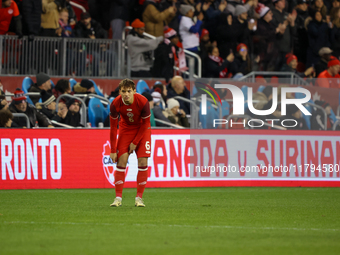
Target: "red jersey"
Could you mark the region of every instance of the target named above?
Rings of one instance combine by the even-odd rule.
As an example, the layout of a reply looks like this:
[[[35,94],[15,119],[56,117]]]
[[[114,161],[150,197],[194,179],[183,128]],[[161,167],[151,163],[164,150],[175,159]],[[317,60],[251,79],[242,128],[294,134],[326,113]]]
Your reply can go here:
[[[336,76],[331,76],[327,70],[321,72],[317,78],[317,83],[316,85],[320,87],[329,88],[340,88],[340,75],[338,74],[334,75]]]
[[[13,1],[12,0],[10,7],[4,8],[0,8],[0,35],[3,35],[7,33],[12,19],[12,17],[16,17],[16,16],[20,15],[20,13],[17,4]]]
[[[133,103],[130,105],[125,104],[125,103],[120,95],[113,100],[110,107],[110,115],[112,119],[118,118],[118,114],[120,114],[120,119],[119,126],[120,128],[137,129],[142,125],[142,119],[150,118],[151,114],[148,100],[143,96],[135,92]],[[150,127],[150,121],[148,125]]]

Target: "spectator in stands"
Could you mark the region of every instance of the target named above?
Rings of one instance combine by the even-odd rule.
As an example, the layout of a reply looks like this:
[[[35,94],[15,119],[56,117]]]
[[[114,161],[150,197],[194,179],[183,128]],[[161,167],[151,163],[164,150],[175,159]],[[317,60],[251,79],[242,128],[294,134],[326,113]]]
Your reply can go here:
[[[111,2],[109,15],[110,19],[110,23],[112,31],[112,39],[115,39],[122,40],[122,33],[125,26],[125,22],[130,19],[129,18],[129,7],[131,0],[112,0]]]
[[[81,82],[76,84],[73,89],[75,93],[76,94],[96,94],[93,82],[87,79],[83,79]]]
[[[307,31],[305,27],[305,21],[309,16],[307,0],[298,0],[297,3],[296,9],[297,15],[295,22],[296,32],[294,36],[294,55],[296,55],[300,62],[306,64],[306,60],[308,44],[308,36]]]
[[[176,96],[180,96],[186,99],[190,99],[190,92],[187,88],[185,83],[182,77],[180,76],[174,76],[170,84],[168,84],[167,89],[167,98],[172,98]],[[179,100],[180,104],[180,109],[182,109],[184,110],[186,114],[190,114],[190,103],[186,102],[183,100]]]
[[[52,120],[55,115],[56,115],[55,110],[56,112],[56,99],[54,95],[43,90],[42,92],[41,90],[41,96],[42,102],[40,103],[41,102],[36,103],[36,109],[41,113],[45,115],[48,119]]]
[[[323,111],[320,109],[315,107],[311,117],[311,130],[332,130],[332,129],[334,122],[330,116],[331,116],[331,106],[327,103],[325,101],[321,101],[317,100],[316,102],[315,100],[315,104],[320,106],[325,110],[327,117],[327,125],[325,129],[325,124],[324,120],[325,116]]]
[[[57,121],[57,122],[75,127],[79,127],[83,125],[80,124],[80,112],[79,114],[81,103],[77,100],[73,98],[67,101],[65,106],[65,102],[60,102],[58,106],[58,115],[53,118],[53,120]]]
[[[181,36],[182,40],[183,48],[187,50],[189,50],[197,54],[199,53],[199,34],[201,31],[202,19],[203,21],[204,16],[202,12],[197,16],[197,20],[196,25],[193,21],[194,14],[195,10],[195,8],[190,5],[181,5],[179,10],[182,16],[179,27],[179,32]]]
[[[28,35],[30,40],[33,40],[34,36],[35,36],[39,35],[40,31],[41,24],[42,6],[42,1],[40,0],[24,0],[26,1],[22,1],[22,8],[21,12],[23,19],[23,34]]]
[[[143,34],[145,30],[145,24],[138,19],[136,19],[131,25],[133,28],[127,37],[127,42],[129,54],[131,58],[131,77],[152,77],[150,70],[153,64],[152,56],[150,51],[154,50],[158,47],[159,43],[163,41],[163,36],[156,37],[154,41],[153,39],[148,40],[144,38]]]
[[[212,41],[217,40],[216,34],[217,36],[216,29],[220,23],[219,21],[219,17],[223,12],[227,12],[226,8],[227,6],[227,1],[223,0],[221,1],[209,0],[206,0],[202,1],[202,11],[204,15],[204,28],[205,28],[209,31],[210,35]]]
[[[21,18],[17,4],[14,1],[10,0],[2,0],[2,5],[0,9],[0,35],[3,35],[9,32],[9,30],[11,22],[15,22],[15,31],[14,31],[21,39],[22,35],[22,27]]]
[[[9,104],[5,97],[1,96],[0,97],[0,110],[7,110],[9,108]]]
[[[145,24],[145,32],[152,35],[156,37],[163,36],[164,32],[163,30],[164,28],[164,22],[166,26],[167,25],[169,24],[171,20],[175,17],[177,11],[176,7],[172,6],[162,12],[158,11],[159,5],[159,0],[146,0],[144,4],[145,8],[143,13],[142,18]]]
[[[98,47],[94,47],[90,44],[85,44],[86,50],[78,50],[79,57],[80,61],[78,69],[78,74],[79,76],[83,75],[85,67],[86,59],[86,55],[89,54],[92,56],[92,76],[99,76],[99,65],[101,61],[106,62],[106,75],[111,77],[114,67],[113,59],[114,52],[108,49],[104,43]],[[82,38],[98,39],[96,38],[107,39],[107,32],[103,28],[100,23],[91,18],[90,14],[87,12],[81,14],[81,19],[74,28],[74,33],[75,37]],[[77,55],[75,59],[79,59]]]
[[[294,55],[292,53],[288,53],[286,56],[286,62],[284,66],[282,67],[281,71],[286,72],[293,72],[302,78],[308,77],[311,78],[315,75],[314,67],[310,67],[304,72],[298,72],[296,69],[298,65],[298,58]]]
[[[309,43],[309,47],[307,51],[307,62],[306,67],[309,67],[316,64],[318,62],[319,58],[318,54],[319,50],[323,47],[328,47],[330,46],[329,35],[329,28],[327,23],[322,20],[322,16],[320,12],[316,11],[314,15],[313,14],[312,19],[307,26],[308,37]],[[307,19],[306,24],[308,21]]]
[[[63,94],[71,94],[71,88],[69,80],[65,79],[60,79],[55,86],[54,91],[53,91],[56,98]]]
[[[313,4],[309,7],[310,16],[314,17],[315,12],[320,12],[321,16],[322,14],[322,19],[325,20],[328,13],[327,7],[324,5],[324,1],[322,0],[315,0]]]
[[[167,102],[168,107],[164,112],[165,117],[169,119],[171,123],[184,127],[190,127],[190,125],[186,116],[186,114],[184,110],[180,108],[180,104],[176,99],[170,98],[172,99],[168,99]]]
[[[51,81],[49,76],[45,73],[42,73],[42,72],[36,75],[36,83],[31,86],[28,91],[29,92],[36,92],[40,93],[44,90],[51,93]],[[34,105],[39,101],[40,97],[40,95],[38,96],[30,96],[30,98],[32,101]]]
[[[291,52],[293,47],[292,46],[293,38],[296,32],[295,21],[298,12],[294,11],[290,14],[285,12],[285,0],[273,0],[274,8],[272,11],[273,13],[273,18],[272,22],[276,28],[281,25],[283,33],[278,33],[276,37],[276,46],[279,50],[279,54],[276,60],[275,70],[278,71],[281,69],[285,61],[286,54]]]
[[[77,17],[74,10],[73,9],[70,3],[70,0],[66,0],[65,3],[65,7],[68,11],[69,17],[68,24],[73,27],[74,26],[75,26],[77,21]]]
[[[231,53],[227,56],[226,61],[219,56],[219,51],[217,47],[211,46],[208,50],[208,56],[209,57],[204,60],[203,71],[203,77],[212,78],[226,78],[231,77],[233,72],[235,72],[235,67],[233,63],[234,59],[235,58],[233,53]]]
[[[273,18],[273,14],[269,7],[263,5],[263,4],[259,3],[256,10],[260,17],[257,24],[257,31],[254,40],[258,41],[256,47],[257,51],[260,56],[260,70],[267,71],[273,71],[275,66],[275,60],[278,54],[278,50],[275,46],[276,42],[276,36],[279,34],[283,34],[284,32],[282,25],[276,26],[271,22]]]
[[[153,89],[152,93],[153,91],[157,91],[161,94],[160,103],[161,104],[159,104],[162,110],[163,108],[163,111],[166,107],[167,95],[167,86],[161,83],[156,84],[156,82],[154,86],[153,85]],[[155,99],[154,97],[154,101],[155,103]]]
[[[331,56],[327,66],[329,68],[328,69],[320,73],[316,82],[316,85],[320,87],[329,88],[340,88],[340,84],[339,80],[340,76],[339,74],[340,68],[340,61],[336,58],[332,56]]]
[[[286,120],[285,123],[286,126],[292,126],[297,125],[294,127],[287,127],[287,129],[294,130],[307,130],[309,129],[304,118],[303,119],[302,114],[298,107],[294,104],[289,104],[291,105],[287,105],[286,110],[286,115],[284,116],[282,116],[281,120]],[[291,119],[295,121],[293,121],[287,120],[285,119]]]
[[[208,48],[212,45],[217,46],[217,42],[216,41],[212,42],[210,40],[209,31],[203,28],[200,37],[200,55],[201,59],[206,59],[207,56],[208,58]]]
[[[330,48],[326,47],[322,47],[319,51],[318,53],[320,57],[320,59],[315,66],[316,77],[318,77],[320,73],[326,70],[327,68],[327,66],[333,51]]]
[[[41,28],[40,35],[43,36],[55,37],[59,35],[61,30],[59,26],[59,10],[60,10],[65,7],[65,1],[63,0],[51,1],[53,0],[42,0],[42,5],[41,24]]]
[[[162,12],[166,10],[171,7],[175,7],[176,12],[174,18],[168,23],[168,27],[169,27],[173,29],[178,33],[179,33],[179,21],[180,11],[179,13],[180,4],[181,4],[179,0],[162,0],[159,5],[159,10]],[[191,1],[193,2],[188,4],[192,6],[195,8],[195,1]],[[187,4],[189,3],[184,3]]]
[[[59,30],[60,31],[60,35],[58,36],[67,37],[74,37],[71,25],[69,23],[69,14],[68,9],[64,8],[60,11],[59,16],[59,24],[62,29],[61,31]]]
[[[107,38],[107,33],[97,21],[93,20],[88,12],[86,12],[81,14],[81,19],[76,25],[74,29],[74,33],[76,37],[83,38],[91,38],[89,39],[103,38],[103,39]]]
[[[252,71],[252,67],[250,59],[248,53],[248,48],[246,44],[240,43],[237,47],[237,53],[234,62],[234,71],[233,73],[234,75],[240,73],[238,74],[244,75]]]
[[[330,14],[331,15],[331,19],[333,26],[332,30],[331,28],[330,40],[331,44],[331,48],[334,50],[333,55],[338,58],[340,57],[340,7],[335,7],[337,8],[333,8]]]
[[[154,53],[154,57],[155,59],[153,65],[152,71],[153,73],[153,77],[164,77],[167,83],[173,77],[174,73],[175,60],[178,61],[178,56],[177,51],[178,47],[176,46],[179,41],[179,39],[175,30],[171,28],[166,28],[164,35],[165,39],[157,48]]]
[[[0,112],[0,128],[11,128],[12,126],[13,118],[13,114],[7,109],[1,109]]]
[[[27,103],[26,99],[27,99],[24,93],[21,89],[17,89],[14,93],[14,97],[12,102],[9,107],[9,110],[13,113],[22,113],[26,114],[29,119],[30,126],[33,127],[39,126],[40,127],[53,127],[50,121],[46,116],[39,112],[37,110],[34,106]],[[19,118],[14,118],[13,122],[15,122],[17,126],[22,127],[27,127],[26,123],[26,119],[21,117],[20,118],[18,117]]]
[[[58,110],[57,115],[56,115],[51,119],[53,120],[61,123],[66,124],[65,121],[67,120],[66,117],[68,113],[68,110],[65,102],[63,99],[59,101],[58,106]],[[58,126],[57,124],[56,126]]]
[[[240,0],[231,0],[226,2],[228,2],[228,3],[226,7],[226,10],[231,13],[235,16],[237,17],[239,15],[235,15],[236,10],[237,6],[242,6],[246,9],[247,13],[250,9],[255,3],[255,1],[251,0],[247,1],[243,6],[244,1]]]
[[[163,114],[163,109],[165,109],[166,108],[162,108],[161,105],[163,99],[161,94],[159,91],[161,90],[158,88],[157,87],[155,91],[151,93],[151,95],[153,98],[154,106],[152,110],[155,118],[158,119],[159,119],[168,123],[171,123],[169,119]],[[165,124],[161,124],[163,123],[156,122],[156,126],[168,126]]]

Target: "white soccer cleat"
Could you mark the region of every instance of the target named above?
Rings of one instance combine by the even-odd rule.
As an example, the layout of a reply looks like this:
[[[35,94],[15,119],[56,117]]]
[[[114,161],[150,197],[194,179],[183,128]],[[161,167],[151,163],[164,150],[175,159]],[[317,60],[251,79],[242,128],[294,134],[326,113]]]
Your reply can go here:
[[[142,198],[138,197],[136,197],[135,200],[135,206],[138,207],[145,207],[145,203],[144,205]]]
[[[118,197],[116,197],[114,201],[110,206],[113,207],[118,207],[122,205],[122,198]]]

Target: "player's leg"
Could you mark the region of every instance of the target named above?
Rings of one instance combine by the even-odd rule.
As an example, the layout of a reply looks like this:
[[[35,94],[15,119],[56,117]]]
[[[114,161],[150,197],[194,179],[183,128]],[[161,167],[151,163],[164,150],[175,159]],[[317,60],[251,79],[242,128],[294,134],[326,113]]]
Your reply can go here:
[[[128,159],[129,155],[128,153],[130,142],[131,144],[132,139],[129,135],[128,132],[124,132],[122,130],[118,138],[117,147],[117,159],[118,157],[116,170],[114,174],[115,180],[115,187],[116,197],[114,201],[111,205],[112,206],[121,206],[122,196],[123,189],[125,181],[125,172]]]
[[[136,152],[138,160],[138,164],[137,185],[137,193],[135,201],[135,206],[139,207],[143,207],[145,206],[142,199],[145,188],[147,183],[148,175],[148,157],[150,157],[151,153],[151,133],[149,130],[144,136],[139,143],[136,148]]]

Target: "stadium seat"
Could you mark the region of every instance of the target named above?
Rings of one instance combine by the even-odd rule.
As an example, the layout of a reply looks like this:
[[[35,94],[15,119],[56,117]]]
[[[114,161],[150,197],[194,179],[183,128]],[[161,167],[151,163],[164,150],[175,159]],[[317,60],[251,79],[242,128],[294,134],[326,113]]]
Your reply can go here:
[[[157,85],[162,85],[164,84],[160,81],[156,81],[154,84],[154,86]]]
[[[90,80],[94,85],[95,91],[97,95],[104,97],[103,93],[101,92],[95,82],[91,79]]]
[[[73,91],[73,87],[76,85],[77,81],[72,78],[69,79],[69,80],[71,88],[71,91]]]
[[[142,94],[144,92],[149,92],[150,90],[148,84],[143,80],[139,80],[136,86],[136,92],[140,94]]]
[[[228,116],[230,113],[230,106],[228,102],[223,100],[222,101],[222,117]]]
[[[192,91],[191,96],[193,96],[197,93],[197,89],[195,85],[194,84]]]
[[[29,77],[25,77],[23,80],[22,85],[22,89],[25,94],[28,93],[29,88],[34,84],[33,80]],[[33,105],[33,103],[31,99],[30,100],[29,96],[27,96],[27,102],[32,105]]]
[[[215,110],[212,103],[209,101],[207,101],[207,115],[202,115],[200,110],[199,112],[199,120],[200,118],[201,125],[203,129],[210,129],[214,128],[213,125],[214,118],[215,119],[219,119],[219,117],[218,110]]]
[[[107,110],[106,108],[107,111],[108,116],[110,112],[110,106],[112,102],[114,99],[114,97],[111,97],[109,98],[110,104],[107,105]]]
[[[91,98],[89,101],[88,108],[88,112],[89,122],[90,122],[92,127],[97,127],[99,122],[103,122],[103,124],[105,120],[108,115],[107,111],[103,105],[98,98]]]
[[[265,86],[263,85],[261,85],[260,87],[259,85],[258,92],[262,92],[264,90]]]

